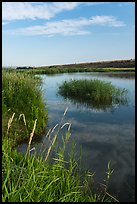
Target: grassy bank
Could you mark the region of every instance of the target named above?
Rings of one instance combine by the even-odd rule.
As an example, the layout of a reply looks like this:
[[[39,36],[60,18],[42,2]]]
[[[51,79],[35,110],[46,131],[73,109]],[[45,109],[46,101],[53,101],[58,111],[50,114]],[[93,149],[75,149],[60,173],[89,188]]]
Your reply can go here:
[[[25,155],[18,154],[16,150],[12,150],[10,141],[4,138],[2,148],[3,157],[2,160],[2,201],[5,202],[105,202],[118,201],[107,193],[107,183],[112,172],[109,167],[108,169],[105,183],[105,189],[103,186],[102,191],[98,191],[94,189],[89,188],[88,184],[89,180],[93,179],[93,172],[85,172],[80,177],[79,173],[79,169],[73,153],[73,151],[69,152],[69,156],[66,161],[64,158],[65,147],[68,141],[68,136],[63,141],[63,146],[59,149],[54,158],[54,162],[51,164],[48,163],[47,155],[49,155],[49,149],[45,158],[42,158],[42,156],[30,155],[30,151],[29,147]],[[55,136],[52,141],[54,142],[57,137]],[[53,143],[51,144],[52,148],[53,148]]]
[[[103,109],[108,107],[112,107],[112,105],[117,104],[123,104],[127,101],[126,100],[125,96],[127,91],[124,89],[117,88],[114,86],[109,82],[107,82],[99,80],[72,80],[68,81],[65,81],[61,86],[60,84],[58,93],[66,98],[68,98],[75,102],[84,103],[94,108],[99,108]]]
[[[14,128],[14,132],[16,129],[16,139],[18,140],[25,138],[28,133],[32,130],[35,119],[37,119],[37,126],[35,132],[36,134],[41,132],[45,126],[46,125],[47,115],[47,110],[45,110],[45,105],[43,101],[42,94],[40,90],[40,85],[41,81],[37,78],[32,75],[28,75],[27,73],[21,73],[5,71],[3,69],[2,74],[2,129],[4,133],[7,131],[8,118],[13,114],[16,119],[13,123]]]
[[[55,131],[55,126],[52,130],[52,133],[49,134],[47,139],[50,138],[51,145],[45,153],[41,155],[31,154],[30,146],[34,135],[35,127],[36,127],[34,122],[34,126],[32,132],[31,132],[27,150],[25,154],[18,153],[16,149],[12,149],[12,142],[9,136],[11,133],[9,132],[3,137],[2,150],[3,157],[2,158],[2,202],[112,202],[117,200],[108,193],[107,188],[108,182],[113,170],[110,169],[110,165],[108,162],[108,168],[106,173],[106,177],[104,181],[100,187],[100,190],[95,189],[93,184],[93,189],[89,188],[89,181],[93,180],[94,174],[90,171],[79,174],[81,171],[75,158],[75,153],[73,143],[70,153],[66,152],[66,147],[69,141],[70,133],[70,129],[62,139],[62,145],[58,145],[58,141],[59,131],[61,127],[65,125],[65,124],[60,123],[59,127],[57,131]],[[52,148],[54,148],[56,151],[52,164],[48,162],[50,158],[49,157]],[[66,161],[65,157],[66,153],[68,154]],[[12,134],[13,137],[16,133]]]
[[[46,153],[43,155],[30,154],[32,153],[31,145],[33,137],[35,137],[35,133],[40,134],[46,124],[47,115],[47,111],[45,111],[45,106],[42,100],[42,96],[40,88],[40,79],[26,73],[9,72],[3,71],[2,74],[2,202],[104,202],[117,201],[107,193],[107,183],[112,172],[109,165],[108,166],[105,183],[105,186],[102,191],[95,191],[88,186],[88,182],[93,176],[93,174],[89,172],[85,173],[80,176],[79,171],[79,167],[74,155],[73,146],[71,151],[68,154],[68,161],[64,158],[67,143],[68,143],[70,135],[70,129],[62,139],[62,146],[56,146],[60,128],[61,128],[63,119],[55,133],[55,126],[47,137],[51,144]],[[20,154],[13,146],[17,144],[17,142],[24,138],[29,138],[27,150],[25,154]],[[52,163],[49,163],[49,157],[52,148],[55,148],[55,155]]]
[[[67,73],[84,72],[129,72],[127,73],[135,72],[135,68],[88,68],[76,67],[76,68],[72,66],[73,67],[63,67],[65,68],[58,66],[53,66],[51,67],[39,68],[27,69],[15,70],[13,71],[22,72],[26,72],[32,74],[50,74]]]

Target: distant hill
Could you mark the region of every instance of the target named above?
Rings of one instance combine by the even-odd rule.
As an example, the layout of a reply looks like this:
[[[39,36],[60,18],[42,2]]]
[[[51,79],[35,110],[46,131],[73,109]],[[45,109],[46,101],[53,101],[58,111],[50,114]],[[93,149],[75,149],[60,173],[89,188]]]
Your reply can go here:
[[[105,61],[94,62],[82,63],[69,64],[59,65],[48,66],[34,67],[37,68],[56,68],[54,67],[63,68],[71,68],[69,69],[74,68],[112,68],[110,67],[115,68],[134,68],[135,66],[135,59],[132,59],[128,60],[121,60]]]

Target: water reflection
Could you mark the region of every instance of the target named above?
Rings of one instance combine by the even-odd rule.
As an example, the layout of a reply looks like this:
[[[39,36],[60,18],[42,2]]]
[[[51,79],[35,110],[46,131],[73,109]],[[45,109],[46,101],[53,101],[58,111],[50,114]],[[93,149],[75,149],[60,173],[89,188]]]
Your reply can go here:
[[[69,98],[64,97],[65,101],[67,99],[72,103],[78,108],[82,108],[82,110],[85,106],[86,109],[92,109],[94,113],[95,112],[100,112],[105,111],[103,112],[109,111],[114,112],[116,108],[117,108],[121,105],[123,105],[124,107],[124,105],[128,106],[128,100],[126,96],[123,97],[119,99],[113,100],[114,99],[110,100],[103,100],[105,101],[101,100],[99,101],[89,100],[77,99],[73,99],[69,97]]]
[[[127,72],[121,72],[123,71],[119,72],[103,72],[102,75],[111,77],[116,78],[122,78],[131,79],[135,79],[135,72],[129,72],[131,73]]]
[[[82,148],[82,159],[81,163],[83,168],[90,170],[95,172],[95,181],[102,182],[106,174],[108,160],[110,160],[114,171],[110,180],[109,191],[113,196],[117,195],[120,201],[130,202],[134,201],[135,177],[135,79],[131,79],[115,77],[110,77],[102,73],[85,73],[65,74],[67,73],[51,76],[45,75],[41,75],[42,81],[43,96],[48,110],[48,116],[47,131],[55,126],[61,119],[65,109],[68,107],[68,111],[63,123],[68,122],[72,124],[70,141],[74,140],[76,147],[76,152],[79,152],[81,146]],[[57,95],[58,87],[64,80],[77,79],[95,79],[104,80],[110,82],[114,85],[121,88],[126,88],[128,91],[126,102],[103,110],[95,107],[90,107],[86,104],[74,102],[61,96]],[[44,135],[36,140],[33,137],[33,142],[31,148],[35,147],[35,151],[41,154],[42,151],[41,146],[48,147],[48,142]],[[18,150],[24,153],[26,146],[24,142],[22,145],[19,145]],[[58,140],[60,140],[64,132],[60,132]],[[67,150],[69,151],[69,146]],[[54,152],[52,152],[53,156]]]

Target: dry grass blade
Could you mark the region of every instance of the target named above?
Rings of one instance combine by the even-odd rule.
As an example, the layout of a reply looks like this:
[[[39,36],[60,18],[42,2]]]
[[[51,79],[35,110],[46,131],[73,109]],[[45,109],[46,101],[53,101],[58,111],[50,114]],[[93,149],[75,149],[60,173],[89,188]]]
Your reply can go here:
[[[45,137],[48,137],[51,131],[51,127],[48,132]]]
[[[55,129],[58,125],[57,123],[54,128],[53,126],[53,128],[50,134],[49,135],[48,139],[50,140],[50,138]],[[52,142],[51,141],[51,143],[52,143]]]
[[[13,120],[15,113],[13,113],[12,117],[9,119],[8,124],[7,135],[9,130],[9,129],[11,126],[11,124]]]
[[[52,143],[47,152],[47,154],[45,158],[45,162],[47,160],[49,155],[51,151],[51,149],[55,142],[57,137],[57,134],[56,134],[52,142]]]
[[[19,117],[20,118],[18,119],[19,121],[22,115],[23,119],[25,126],[27,125],[26,122],[25,115],[24,114],[20,114]]]
[[[30,132],[30,137],[28,146],[26,154],[29,152],[31,143],[32,141],[32,139],[34,135],[34,133],[36,126],[37,118],[34,123],[33,129],[31,133]]]
[[[70,122],[68,129],[68,131],[70,131],[71,125],[71,124]]]
[[[51,132],[52,133],[53,133],[55,129],[58,125],[57,123],[53,128]]]
[[[68,106],[65,110],[63,115],[65,116],[68,110]]]
[[[51,138],[51,136],[55,129],[58,125],[57,123],[52,129],[51,127],[45,137],[46,139],[47,137],[49,141],[52,145],[52,142],[50,138]],[[44,144],[44,142],[46,140],[44,140],[41,146],[42,148]],[[49,149],[48,150],[49,152]]]
[[[37,118],[34,123],[33,129],[30,135],[29,146],[30,146],[32,139],[34,135],[34,133],[36,126]]]
[[[111,198],[117,202],[120,202],[118,200],[107,192],[106,193],[107,195],[111,197]]]
[[[66,123],[62,125],[61,128],[61,129],[67,125],[68,125],[68,132],[70,130],[71,124],[72,123]]]
[[[49,136],[49,140],[51,135],[52,134],[57,126],[59,126],[58,129],[58,130],[53,140],[52,142],[51,140],[51,145],[48,150],[47,153],[46,157],[45,158],[45,162],[47,160],[53,146],[55,142],[60,129],[60,127],[65,115],[66,115],[68,108],[68,106],[65,110],[62,118],[60,124],[56,124],[54,128],[52,130]],[[69,124],[69,129],[70,127],[70,123],[65,123],[62,127],[62,128],[67,124]]]
[[[36,149],[34,146],[31,150],[30,148],[30,152]]]

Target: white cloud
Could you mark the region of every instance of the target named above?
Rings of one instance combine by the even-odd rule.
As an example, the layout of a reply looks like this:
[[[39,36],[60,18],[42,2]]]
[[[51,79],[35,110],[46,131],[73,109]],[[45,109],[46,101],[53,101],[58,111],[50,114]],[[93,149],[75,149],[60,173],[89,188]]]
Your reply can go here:
[[[44,5],[36,5],[36,6],[29,2],[3,2],[2,5],[2,19],[6,21],[19,20],[30,19],[43,18],[48,19],[53,16],[53,12],[50,12],[50,6],[49,8],[46,4]]]
[[[117,27],[125,26],[125,25],[122,21],[118,21],[114,16],[94,16],[93,18],[92,16],[91,23],[92,24],[107,25]]]
[[[60,11],[63,10],[71,10],[75,8],[81,4],[83,4],[83,2],[53,2],[52,6],[58,10]]]
[[[94,16],[90,18],[85,18],[73,19],[57,21],[48,22],[43,25],[33,26],[17,29],[12,30],[8,30],[8,33],[25,35],[29,35],[31,36],[35,35],[39,35],[54,36],[55,34],[66,35],[64,36],[77,35],[83,35],[91,33],[89,31],[84,29],[84,27],[90,26],[93,25],[108,26],[119,27],[126,25],[122,22],[117,20],[115,17],[111,16]]]
[[[48,20],[53,17],[57,14],[63,11],[72,10],[82,4],[84,5],[91,6],[101,4],[107,2],[91,2],[93,3],[87,2],[43,2],[45,3],[39,2],[2,2],[2,20],[5,21],[21,20],[30,19],[34,20],[37,19],[48,19]]]
[[[71,10],[75,8],[81,4],[83,2],[57,2],[49,3],[51,2],[46,3],[32,2],[2,2],[2,19],[6,21],[18,20],[31,19],[35,20],[36,19],[49,19],[53,17],[58,13],[63,11],[64,10]]]

